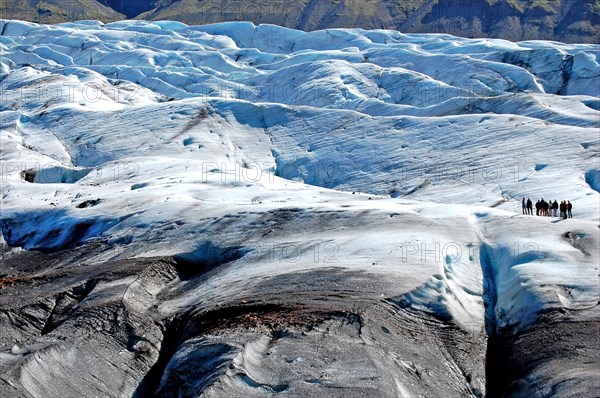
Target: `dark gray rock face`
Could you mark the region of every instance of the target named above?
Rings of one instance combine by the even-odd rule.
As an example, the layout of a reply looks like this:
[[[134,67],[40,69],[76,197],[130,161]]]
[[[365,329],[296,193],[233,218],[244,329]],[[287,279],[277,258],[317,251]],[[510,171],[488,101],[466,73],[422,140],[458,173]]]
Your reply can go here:
[[[168,3],[163,1],[155,0],[139,0],[135,1],[115,0],[100,0],[100,2],[104,4],[116,11],[124,15],[128,18],[133,18],[138,15],[144,12],[151,10],[160,5]]]
[[[540,396],[560,397],[564,396],[575,397],[589,397],[591,391],[597,391],[600,386],[598,376],[600,369],[598,353],[588,347],[597,347],[600,342],[598,310],[577,312],[563,311],[550,313],[541,318],[537,325],[522,333],[512,336],[489,338],[488,357],[490,361],[487,371],[488,377],[487,389],[489,397],[531,397]],[[592,319],[584,319],[590,315]]]
[[[85,262],[104,249],[96,244],[51,254],[28,252],[8,253],[3,259],[2,269],[17,273],[18,277],[4,278],[0,299],[1,395],[15,397],[85,397],[89,396],[126,397],[262,396],[267,393],[288,396],[385,396],[405,388],[430,396],[462,396],[484,389],[483,358],[485,335],[472,335],[456,326],[405,312],[392,303],[377,298],[373,291],[384,282],[360,273],[345,272],[332,268],[307,273],[280,276],[259,286],[249,286],[244,298],[235,296],[219,304],[208,303],[168,313],[159,309],[161,302],[184,297],[194,291],[202,280],[218,276],[218,268],[190,279],[179,273],[180,260],[168,258],[123,261],[89,265]],[[314,290],[314,280],[322,286],[338,286],[330,291]],[[356,286],[373,286],[362,293]]]
[[[227,264],[190,277],[187,263],[175,258],[153,258],[87,263],[105,249],[100,244],[90,244],[52,254],[8,251],[3,257],[2,270],[19,276],[3,277],[0,299],[0,395],[8,397],[226,397],[280,396],[285,397],[390,397],[415,392],[428,397],[482,397],[585,396],[599,387],[597,355],[599,316],[597,309],[548,312],[533,326],[516,334],[499,334],[489,339],[481,330],[467,330],[447,321],[400,307],[394,300],[383,299],[375,293],[389,281],[359,272],[329,268],[276,276],[229,296],[227,300],[177,308],[170,303],[182,303],[204,283],[227,271]]]

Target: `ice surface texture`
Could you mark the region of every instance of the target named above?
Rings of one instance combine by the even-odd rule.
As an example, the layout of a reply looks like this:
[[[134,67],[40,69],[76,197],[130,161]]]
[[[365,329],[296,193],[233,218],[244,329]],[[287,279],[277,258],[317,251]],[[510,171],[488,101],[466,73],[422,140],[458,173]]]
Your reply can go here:
[[[2,194],[2,234],[5,275],[21,275],[1,282],[22,304],[5,299],[7,315],[2,340],[6,347],[7,394],[83,396],[82,385],[94,386],[89,395],[124,396],[135,394],[231,396],[356,394],[450,396],[479,395],[485,388],[482,347],[485,336],[511,335],[534,326],[543,314],[585,311],[585,322],[597,319],[598,287],[600,46],[458,38],[447,35],[408,35],[393,31],[348,29],[307,32],[241,22],[192,27],[176,22],[80,22],[51,26],[2,20],[0,42]],[[572,200],[574,220],[521,215],[521,197]],[[561,364],[531,371],[549,390],[570,380],[590,380],[587,364],[570,373]],[[31,278],[48,278],[50,274],[62,281],[43,287],[34,299],[20,286]],[[70,381],[66,369],[83,368],[91,357],[90,373]],[[54,260],[34,258],[47,269],[24,260],[45,253]],[[103,349],[85,356],[88,345]],[[118,389],[104,382],[119,379]]]

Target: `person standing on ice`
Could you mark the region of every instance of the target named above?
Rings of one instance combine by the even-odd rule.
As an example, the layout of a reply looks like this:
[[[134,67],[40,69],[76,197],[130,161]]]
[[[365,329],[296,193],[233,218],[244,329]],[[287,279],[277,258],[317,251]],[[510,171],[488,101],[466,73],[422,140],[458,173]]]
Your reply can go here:
[[[541,202],[541,215],[546,217],[548,209],[548,204],[542,197]]]
[[[558,203],[556,199],[555,200],[552,204],[552,212],[554,217],[557,217],[558,209]]]
[[[536,206],[536,215],[539,216],[540,214],[541,207],[541,203],[539,199],[536,203],[535,208]]]
[[[560,202],[560,216],[562,219],[566,219],[566,204],[564,200]]]
[[[527,203],[525,197],[523,197],[522,200],[522,212],[523,214],[527,214]]]
[[[527,201],[527,214],[532,215],[533,213],[533,206],[532,202],[530,198],[528,198]]]
[[[572,205],[570,201],[567,201],[566,207],[567,211],[567,216],[568,218],[572,218]]]

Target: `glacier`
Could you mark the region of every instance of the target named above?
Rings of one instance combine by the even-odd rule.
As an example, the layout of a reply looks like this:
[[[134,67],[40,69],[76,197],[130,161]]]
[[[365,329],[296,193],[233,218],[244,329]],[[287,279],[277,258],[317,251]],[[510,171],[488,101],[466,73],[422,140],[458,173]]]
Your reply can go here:
[[[261,396],[494,397],[586,396],[598,387],[597,329],[599,320],[600,200],[600,45],[535,41],[514,43],[495,39],[467,39],[441,34],[407,34],[386,30],[339,29],[305,32],[269,25],[235,22],[196,26],[170,21],[77,22],[52,25],[0,20],[0,132],[1,194],[0,395],[31,397]],[[521,198],[571,200],[574,219],[521,215]]]

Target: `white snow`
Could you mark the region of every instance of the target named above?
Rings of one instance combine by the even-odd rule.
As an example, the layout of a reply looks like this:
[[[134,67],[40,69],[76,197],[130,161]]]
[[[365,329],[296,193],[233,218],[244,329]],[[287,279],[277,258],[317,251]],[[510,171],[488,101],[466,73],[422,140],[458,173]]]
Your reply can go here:
[[[240,248],[242,256],[190,294],[160,306],[163,312],[209,300],[226,302],[232,292],[243,292],[250,282],[286,273],[331,267],[387,276],[389,287],[372,295],[393,300],[409,310],[432,313],[468,328],[485,324],[484,287],[494,278],[495,306],[492,311],[497,327],[529,325],[541,309],[590,307],[598,300],[599,146],[600,46],[536,42],[512,43],[500,40],[472,40],[444,35],[409,35],[383,30],[337,29],[307,33],[273,26],[238,22],[191,27],[180,23],[131,21],[106,24],[90,21],[48,26],[16,21],[1,21],[1,92],[2,234],[7,243],[27,249],[52,248],[103,238],[110,248],[97,259],[175,255],[192,258],[212,255],[201,248]],[[574,220],[521,216],[521,197],[568,199],[574,204]],[[563,234],[569,231],[589,242],[587,255],[569,243]],[[36,170],[35,183],[24,181],[21,171]]]

